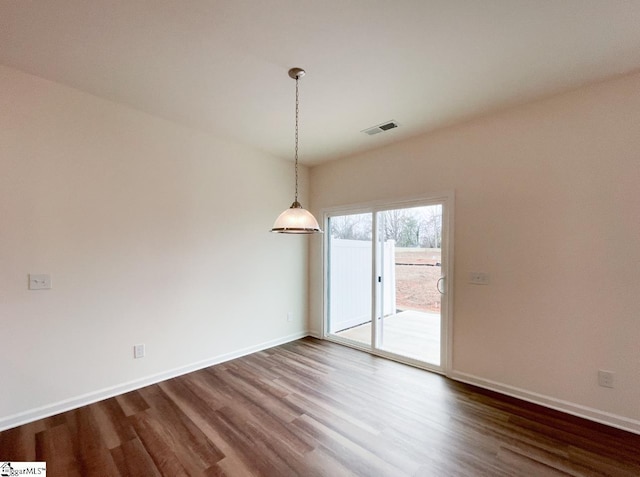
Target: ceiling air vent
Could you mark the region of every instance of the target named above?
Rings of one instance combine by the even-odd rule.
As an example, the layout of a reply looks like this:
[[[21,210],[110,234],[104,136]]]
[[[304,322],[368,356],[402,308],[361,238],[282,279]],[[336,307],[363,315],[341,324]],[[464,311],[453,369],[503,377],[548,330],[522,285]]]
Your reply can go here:
[[[394,120],[389,121],[364,130],[362,132],[368,135],[373,135],[396,128],[400,125]]]

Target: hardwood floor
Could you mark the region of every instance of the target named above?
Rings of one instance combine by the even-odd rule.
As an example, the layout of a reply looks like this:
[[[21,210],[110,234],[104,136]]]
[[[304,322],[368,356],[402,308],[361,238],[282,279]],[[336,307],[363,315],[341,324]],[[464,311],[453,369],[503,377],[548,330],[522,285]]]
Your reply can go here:
[[[47,461],[48,476],[368,476],[516,476],[591,475],[640,476],[640,437],[449,380],[440,376],[328,342],[306,338],[0,433],[0,461]]]

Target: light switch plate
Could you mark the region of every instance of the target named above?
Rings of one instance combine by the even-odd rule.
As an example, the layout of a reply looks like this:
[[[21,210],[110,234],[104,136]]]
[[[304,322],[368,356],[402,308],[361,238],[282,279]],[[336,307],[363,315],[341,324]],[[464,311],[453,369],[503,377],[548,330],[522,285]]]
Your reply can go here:
[[[34,290],[51,289],[52,287],[51,282],[51,278],[50,274],[29,274],[29,289]]]

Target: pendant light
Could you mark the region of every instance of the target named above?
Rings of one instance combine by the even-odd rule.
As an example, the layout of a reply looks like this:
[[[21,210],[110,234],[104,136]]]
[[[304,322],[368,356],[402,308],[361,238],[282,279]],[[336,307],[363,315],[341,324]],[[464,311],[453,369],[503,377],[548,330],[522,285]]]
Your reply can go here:
[[[288,75],[296,81],[295,135],[295,198],[290,208],[281,213],[275,221],[271,232],[291,234],[305,234],[322,233],[314,216],[308,211],[304,209],[298,201],[298,134],[299,112],[299,89],[298,84],[301,77],[305,75],[305,71],[300,68],[293,68],[289,70]]]

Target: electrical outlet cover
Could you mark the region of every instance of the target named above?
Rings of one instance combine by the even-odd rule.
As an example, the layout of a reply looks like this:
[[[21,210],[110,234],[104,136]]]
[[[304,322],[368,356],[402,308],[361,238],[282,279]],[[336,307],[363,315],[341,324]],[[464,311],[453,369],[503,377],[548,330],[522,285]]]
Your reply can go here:
[[[603,387],[612,388],[614,387],[614,373],[610,371],[602,370],[598,370],[598,382],[599,386]]]
[[[143,344],[139,344],[134,346],[134,358],[136,359],[143,358],[145,355],[145,345]]]
[[[469,283],[473,284],[482,285],[488,285],[489,283],[489,274],[485,272],[470,272],[469,277]]]
[[[51,289],[51,274],[29,274],[29,289],[34,290]]]

